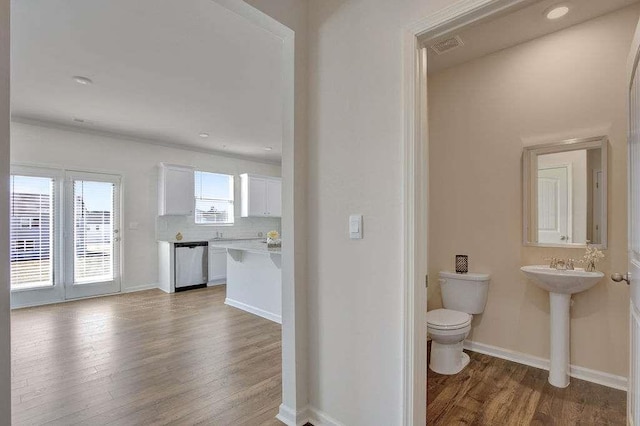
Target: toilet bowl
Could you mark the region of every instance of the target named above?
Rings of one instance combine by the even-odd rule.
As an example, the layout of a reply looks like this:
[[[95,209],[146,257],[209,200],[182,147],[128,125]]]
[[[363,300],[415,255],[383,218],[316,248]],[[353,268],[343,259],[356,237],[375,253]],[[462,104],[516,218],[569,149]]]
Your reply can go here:
[[[468,335],[471,329],[471,322],[472,316],[462,312],[445,309],[438,309],[427,313],[427,329],[428,333],[432,339],[431,356],[429,367],[433,371],[440,374],[451,375],[456,374],[469,364],[469,356],[463,352],[463,342]]]
[[[448,375],[457,374],[469,364],[470,360],[469,356],[463,352],[463,343],[471,329],[472,314],[477,314],[483,312],[487,299],[489,279],[489,274],[457,274],[449,272],[440,272],[440,280],[444,309],[438,309],[427,312],[427,331],[432,340],[429,368],[436,373]]]

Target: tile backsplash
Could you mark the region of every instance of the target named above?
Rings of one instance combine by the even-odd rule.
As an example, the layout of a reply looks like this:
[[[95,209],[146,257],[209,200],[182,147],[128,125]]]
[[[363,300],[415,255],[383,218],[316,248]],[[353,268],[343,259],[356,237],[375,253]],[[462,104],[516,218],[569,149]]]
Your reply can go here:
[[[278,218],[248,218],[236,217],[233,225],[216,226],[208,225],[196,225],[191,216],[158,216],[156,222],[156,236],[158,241],[175,241],[175,236],[179,231],[185,241],[206,240],[216,237],[216,233],[221,233],[223,238],[259,238],[259,233],[262,233],[263,237],[271,230],[281,231],[281,220]]]

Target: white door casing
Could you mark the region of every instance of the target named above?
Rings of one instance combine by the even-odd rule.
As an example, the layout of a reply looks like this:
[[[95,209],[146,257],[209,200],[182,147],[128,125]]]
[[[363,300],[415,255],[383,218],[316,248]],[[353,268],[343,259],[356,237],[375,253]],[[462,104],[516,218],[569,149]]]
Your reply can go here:
[[[638,278],[640,274],[640,75],[637,71],[637,66],[640,42],[640,23],[631,50],[629,62],[629,77],[630,87],[629,100],[628,171],[628,192],[629,196],[628,209],[628,279],[627,283],[631,285],[630,292],[630,361],[628,387],[627,420],[629,425],[640,425],[640,282]]]

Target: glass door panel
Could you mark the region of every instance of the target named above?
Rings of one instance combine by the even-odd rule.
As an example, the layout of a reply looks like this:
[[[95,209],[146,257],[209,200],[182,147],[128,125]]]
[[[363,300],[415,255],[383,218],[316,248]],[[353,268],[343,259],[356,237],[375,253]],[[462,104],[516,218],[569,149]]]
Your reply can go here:
[[[118,259],[119,227],[118,211],[119,207],[119,180],[116,176],[82,173],[70,173],[68,177],[68,205],[72,206],[67,222],[72,235],[68,242],[69,248],[66,253],[72,253],[68,262],[68,276],[66,293],[68,298],[85,297],[116,292],[120,290],[120,283]]]
[[[54,253],[54,189],[55,179],[48,177],[11,175],[10,182],[10,260],[11,290],[22,290],[45,287],[52,287],[54,283],[53,257]]]

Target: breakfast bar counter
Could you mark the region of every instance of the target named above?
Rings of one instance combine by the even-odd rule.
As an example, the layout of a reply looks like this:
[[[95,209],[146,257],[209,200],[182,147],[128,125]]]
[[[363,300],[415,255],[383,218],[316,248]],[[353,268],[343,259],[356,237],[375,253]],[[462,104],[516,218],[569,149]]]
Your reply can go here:
[[[209,242],[209,248],[223,248],[227,250],[227,279],[225,304],[235,307],[276,322],[281,323],[281,298],[282,291],[281,248],[268,248],[265,240],[243,240],[227,241],[213,240]]]

